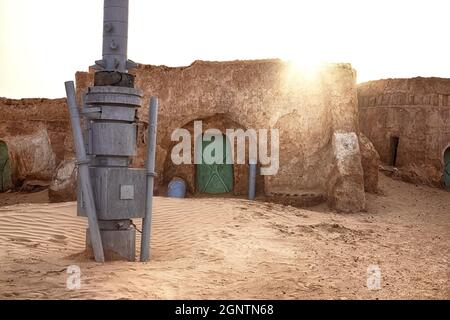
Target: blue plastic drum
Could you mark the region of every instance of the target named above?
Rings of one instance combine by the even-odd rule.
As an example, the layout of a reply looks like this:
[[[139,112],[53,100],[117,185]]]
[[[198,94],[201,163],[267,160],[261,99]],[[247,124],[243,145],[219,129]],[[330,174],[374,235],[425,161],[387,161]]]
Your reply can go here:
[[[183,179],[179,178],[173,178],[170,182],[168,186],[168,190],[167,193],[168,197],[177,198],[185,198],[186,194],[186,183]]]

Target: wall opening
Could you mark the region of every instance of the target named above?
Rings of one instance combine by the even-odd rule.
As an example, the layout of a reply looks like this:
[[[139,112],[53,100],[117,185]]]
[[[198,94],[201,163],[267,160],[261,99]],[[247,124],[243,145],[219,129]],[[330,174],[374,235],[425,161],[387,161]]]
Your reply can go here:
[[[390,144],[391,156],[390,165],[394,167],[397,165],[398,146],[399,144],[399,137],[395,136],[392,136],[390,140]]]
[[[12,188],[11,170],[11,166],[8,152],[8,148],[5,142],[0,140],[0,192],[4,192],[11,188]]]
[[[187,185],[187,194],[194,196],[198,194],[206,195],[209,193],[202,193],[198,187],[197,178],[197,173],[199,168],[195,163],[175,165],[172,161],[171,156],[172,150],[180,141],[172,141],[163,148],[168,149],[164,164],[162,178],[159,182],[158,189],[158,195],[166,194],[166,187],[175,176],[186,181]],[[231,129],[235,130],[239,129],[246,130],[246,128],[231,118],[226,114],[214,114],[192,120],[181,126],[181,128],[188,130],[193,138],[194,136],[194,122],[201,120],[203,133],[210,129],[217,129],[223,135],[227,129]],[[247,141],[245,151],[246,156],[246,160],[244,164],[229,161],[229,166],[223,169],[227,172],[232,172],[231,184],[229,181],[227,186],[232,185],[231,189],[228,195],[239,196],[248,196],[248,181],[249,173],[248,156],[249,146]],[[265,176],[258,173],[256,179],[256,195],[260,196],[265,194]],[[237,150],[237,138],[230,142],[225,135],[230,144],[230,156],[232,156],[231,149]],[[194,159],[194,145],[198,142],[191,138],[191,158]],[[258,171],[260,166],[258,162]]]
[[[450,147],[449,147],[445,150],[444,155],[444,186],[449,187],[450,187]]]

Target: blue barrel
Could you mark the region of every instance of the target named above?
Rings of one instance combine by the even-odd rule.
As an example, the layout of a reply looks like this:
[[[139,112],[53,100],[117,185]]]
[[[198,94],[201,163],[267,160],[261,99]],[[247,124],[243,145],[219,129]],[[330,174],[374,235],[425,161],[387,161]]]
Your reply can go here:
[[[179,178],[173,178],[170,182],[168,186],[168,190],[167,193],[168,197],[177,198],[185,198],[186,192],[186,183],[183,179]]]

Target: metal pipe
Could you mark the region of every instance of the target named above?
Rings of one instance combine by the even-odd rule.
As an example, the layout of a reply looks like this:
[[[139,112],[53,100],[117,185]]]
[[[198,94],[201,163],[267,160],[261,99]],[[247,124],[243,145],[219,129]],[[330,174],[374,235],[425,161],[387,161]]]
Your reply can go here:
[[[248,194],[248,198],[249,200],[253,200],[255,199],[256,191],[256,177],[257,165],[256,161],[252,160],[250,160],[249,163],[249,179]]]
[[[147,158],[147,169],[146,200],[145,216],[143,220],[141,242],[140,262],[145,262],[149,260],[150,256],[150,243],[152,215],[153,193],[154,181],[155,171],[154,173],[155,166],[156,144],[157,115],[158,105],[158,99],[152,96],[150,100],[149,115],[148,141]]]
[[[103,30],[103,47],[102,51],[103,57],[102,63],[105,70],[108,71],[115,71],[126,72],[127,68],[127,49],[128,27],[128,12],[129,0],[104,0],[104,16],[103,21],[104,25]]]
[[[95,205],[89,171],[89,162],[87,158],[80,122],[79,114],[75,96],[75,90],[73,81],[67,81],[65,85],[68,106],[69,110],[76,154],[78,169],[78,174],[86,209],[88,220],[90,236],[94,255],[97,262],[105,262],[104,253],[97,218]]]

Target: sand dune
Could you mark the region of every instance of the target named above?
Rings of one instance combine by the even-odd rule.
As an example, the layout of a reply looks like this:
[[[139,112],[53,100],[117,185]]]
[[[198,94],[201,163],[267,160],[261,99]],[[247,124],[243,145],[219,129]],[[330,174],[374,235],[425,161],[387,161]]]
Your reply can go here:
[[[101,265],[90,260],[83,254],[86,219],[76,217],[76,203],[48,204],[44,203],[20,204],[0,207],[0,298],[12,299],[25,298],[50,299],[147,299],[278,298],[284,299],[419,298],[450,298],[449,272],[450,254],[450,193],[442,190],[420,187],[389,179],[383,176],[381,180],[382,195],[368,195],[368,212],[348,215],[335,214],[322,205],[308,210],[267,203],[226,198],[174,199],[156,197],[152,241],[152,259],[149,263],[111,262]],[[381,290],[367,290],[367,266],[377,264],[382,272]],[[78,265],[81,269],[81,288],[73,291],[66,288],[68,265]],[[139,230],[141,221],[135,221]]]

